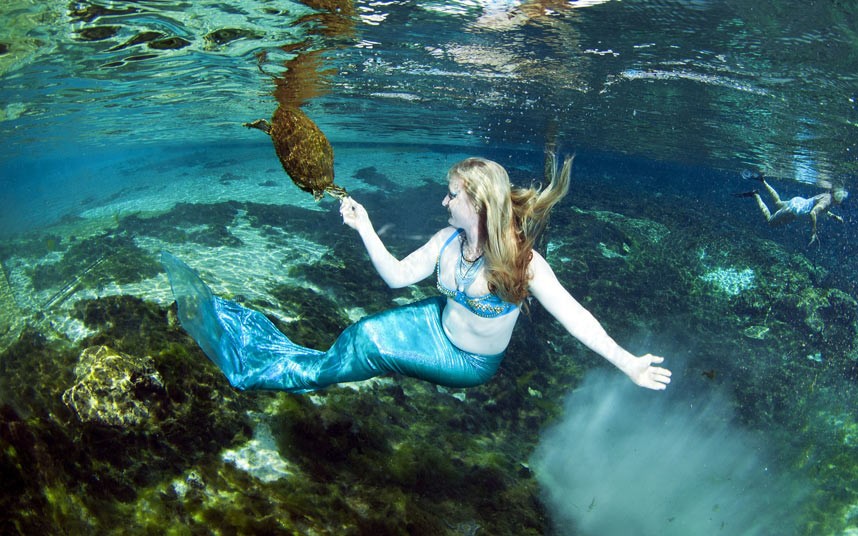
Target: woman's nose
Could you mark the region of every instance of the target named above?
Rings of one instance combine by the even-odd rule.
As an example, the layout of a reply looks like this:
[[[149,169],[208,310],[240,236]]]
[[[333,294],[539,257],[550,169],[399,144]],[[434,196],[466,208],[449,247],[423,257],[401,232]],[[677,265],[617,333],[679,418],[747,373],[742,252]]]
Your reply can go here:
[[[442,201],[442,206],[447,207],[449,203],[450,199],[449,200],[449,195],[445,195]]]

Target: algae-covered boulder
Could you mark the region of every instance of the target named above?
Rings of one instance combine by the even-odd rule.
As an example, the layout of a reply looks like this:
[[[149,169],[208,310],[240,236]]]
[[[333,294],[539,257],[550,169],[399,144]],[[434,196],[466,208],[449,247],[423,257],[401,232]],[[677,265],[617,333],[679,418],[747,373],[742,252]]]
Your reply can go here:
[[[83,422],[96,423],[119,427],[139,427],[147,425],[157,412],[166,394],[163,382],[150,356],[138,357],[124,354],[103,345],[89,347],[82,352],[75,370],[77,382],[63,394],[63,401]]]

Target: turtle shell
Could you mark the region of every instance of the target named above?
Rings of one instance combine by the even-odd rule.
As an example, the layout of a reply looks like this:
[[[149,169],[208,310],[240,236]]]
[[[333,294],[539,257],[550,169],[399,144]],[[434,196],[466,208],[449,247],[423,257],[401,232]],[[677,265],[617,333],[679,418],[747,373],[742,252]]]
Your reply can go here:
[[[345,190],[334,184],[333,149],[321,129],[299,108],[280,105],[275,111],[272,119],[269,133],[271,137],[278,157],[285,171],[296,185],[303,190],[312,193],[317,200],[327,191],[336,197],[348,196]]]

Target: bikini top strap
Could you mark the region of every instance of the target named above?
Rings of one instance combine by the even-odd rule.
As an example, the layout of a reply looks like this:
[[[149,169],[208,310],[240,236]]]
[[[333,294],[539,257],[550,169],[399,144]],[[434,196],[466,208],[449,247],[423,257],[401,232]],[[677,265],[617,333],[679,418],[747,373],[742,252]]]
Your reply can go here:
[[[457,237],[458,237],[462,230],[458,229],[453,233],[451,235],[443,245],[439,253],[438,260],[440,263],[440,259],[447,246]]]

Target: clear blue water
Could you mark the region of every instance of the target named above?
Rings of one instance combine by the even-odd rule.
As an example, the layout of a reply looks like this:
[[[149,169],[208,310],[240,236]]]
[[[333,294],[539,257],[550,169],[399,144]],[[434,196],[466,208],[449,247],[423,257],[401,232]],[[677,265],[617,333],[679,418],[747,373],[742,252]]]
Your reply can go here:
[[[437,226],[446,168],[467,154],[491,157],[509,168],[514,179],[525,182],[541,174],[543,147],[553,140],[561,153],[577,153],[575,181],[567,206],[659,222],[673,229],[678,251],[676,263],[692,274],[724,265],[762,269],[775,258],[801,264],[809,282],[783,287],[804,314],[794,325],[813,331],[805,341],[778,341],[747,335],[772,324],[778,311],[735,297],[728,308],[743,330],[699,333],[645,335],[640,325],[667,325],[686,296],[665,293],[656,319],[640,310],[637,323],[617,319],[618,337],[642,347],[654,340],[676,355],[680,392],[694,392],[702,371],[729,375],[723,386],[745,426],[778,439],[777,453],[787,466],[824,475],[802,499],[809,509],[796,532],[811,535],[822,518],[825,535],[858,530],[856,490],[826,489],[843,485],[832,474],[854,475],[857,465],[855,408],[817,394],[816,385],[854,401],[856,262],[854,208],[848,203],[839,210],[844,222],[820,221],[821,245],[808,248],[809,230],[804,222],[781,228],[766,228],[753,202],[730,195],[753,187],[739,177],[741,169],[763,169],[784,196],[816,194],[822,180],[854,190],[858,163],[858,6],[852,1],[707,0],[492,2],[342,2],[337,12],[288,1],[125,2],[117,3],[6,0],[0,8],[0,189],[0,237],[4,277],[17,313],[6,331],[16,335],[21,319],[43,330],[46,317],[72,347],[89,335],[72,317],[76,301],[114,295],[136,296],[168,307],[169,296],[162,273],[130,282],[78,282],[89,262],[41,287],[33,281],[34,266],[57,262],[74,244],[116,229],[134,230],[132,218],[159,218],[183,202],[217,206],[232,201],[316,211],[329,232],[273,243],[244,224],[244,204],[229,229],[244,242],[244,250],[216,240],[179,245],[142,228],[133,240],[147,252],[167,245],[211,275],[216,290],[276,305],[269,284],[291,264],[322,259],[348,236],[331,216],[337,208],[328,200],[318,204],[288,181],[264,135],[241,127],[244,122],[270,116],[276,106],[272,74],[282,74],[284,62],[303,56],[314,60],[299,88],[307,95],[303,110],[319,125],[334,146],[337,182],[366,202],[396,248],[406,250]],[[773,418],[782,397],[765,402],[766,377],[786,382],[811,375],[814,383],[787,383],[810,397]],[[735,361],[695,362],[703,342],[735,340],[744,353]],[[587,283],[568,283],[592,293],[613,275],[590,262]],[[590,251],[623,251],[607,232],[592,231]],[[817,297],[828,305],[821,314],[827,328],[816,328]],[[717,244],[693,244],[685,236],[717,237]],[[707,449],[723,437],[720,432],[702,436]],[[611,304],[588,297],[611,320]],[[730,436],[737,453],[755,448]],[[561,243],[580,235],[557,233],[549,239]],[[190,232],[205,223],[183,220]],[[817,443],[831,447],[821,453],[808,446]],[[773,282],[793,276],[768,273]],[[343,304],[354,317],[358,303]]]

